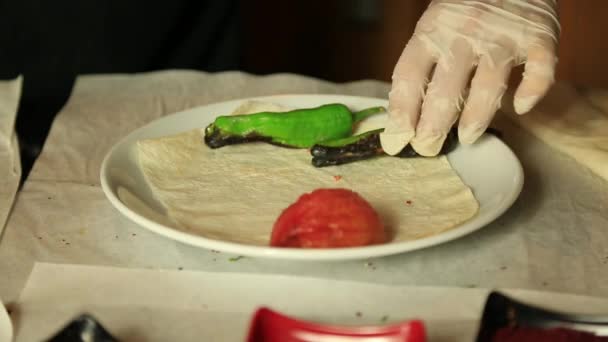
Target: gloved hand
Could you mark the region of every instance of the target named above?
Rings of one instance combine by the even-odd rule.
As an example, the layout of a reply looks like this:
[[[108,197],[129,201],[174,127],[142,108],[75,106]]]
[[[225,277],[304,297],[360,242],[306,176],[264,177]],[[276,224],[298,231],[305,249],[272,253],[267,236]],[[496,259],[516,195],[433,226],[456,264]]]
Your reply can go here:
[[[381,138],[382,147],[389,154],[394,155],[409,143],[420,155],[433,156],[438,153],[448,132],[460,116],[458,131],[460,142],[472,144],[487,128],[500,105],[512,68],[517,65],[525,63],[523,78],[515,93],[514,108],[519,115],[528,112],[548,90],[554,81],[554,71],[557,60],[556,51],[560,28],[556,11],[556,0],[433,0],[417,24],[414,35],[405,48],[394,69],[392,88],[389,94],[389,118]],[[427,82],[434,66],[432,81]],[[471,81],[471,74],[476,66],[476,70]],[[470,79],[470,89],[466,94]]]

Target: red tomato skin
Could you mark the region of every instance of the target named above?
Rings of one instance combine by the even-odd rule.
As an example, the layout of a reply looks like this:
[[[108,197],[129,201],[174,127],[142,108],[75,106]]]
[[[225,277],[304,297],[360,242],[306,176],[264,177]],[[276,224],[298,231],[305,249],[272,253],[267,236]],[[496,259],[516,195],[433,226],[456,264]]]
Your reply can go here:
[[[273,228],[270,245],[276,247],[323,248],[336,248],[372,245],[386,242],[386,232],[379,216],[372,206],[365,199],[355,192],[347,189],[334,188],[332,189],[318,189],[299,197],[299,199],[284,210],[276,221]]]

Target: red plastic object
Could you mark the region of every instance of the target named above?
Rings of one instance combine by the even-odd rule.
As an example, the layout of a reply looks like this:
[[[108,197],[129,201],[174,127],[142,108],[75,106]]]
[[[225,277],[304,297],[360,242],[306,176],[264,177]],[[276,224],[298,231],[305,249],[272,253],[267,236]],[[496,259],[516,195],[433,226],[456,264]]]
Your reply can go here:
[[[381,326],[335,326],[309,322],[292,318],[267,308],[261,308],[256,311],[251,322],[246,342],[347,342],[426,342],[426,334],[423,322],[419,320],[412,320],[396,324]]]

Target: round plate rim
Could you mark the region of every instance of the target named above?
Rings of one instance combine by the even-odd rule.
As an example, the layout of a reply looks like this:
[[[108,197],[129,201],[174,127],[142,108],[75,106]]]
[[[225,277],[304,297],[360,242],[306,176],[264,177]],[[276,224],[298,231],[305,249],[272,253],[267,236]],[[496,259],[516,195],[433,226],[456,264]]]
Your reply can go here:
[[[329,249],[278,248],[274,247],[247,245],[211,239],[200,236],[179,231],[137,214],[122,202],[109,183],[108,172],[109,163],[113,154],[134,135],[157,123],[158,121],[177,116],[185,112],[216,105],[228,104],[232,102],[253,100],[262,101],[272,101],[272,99],[291,97],[337,98],[348,98],[352,100],[375,101],[388,101],[382,98],[336,94],[280,94],[282,95],[258,96],[211,103],[164,116],[154,120],[134,130],[114,144],[103,159],[100,170],[100,183],[105,196],[120,213],[138,225],[165,237],[193,246],[245,256],[254,257],[316,261],[333,261],[363,259],[368,259],[409,252],[449,242],[481,229],[500,216],[511,207],[520,194],[523,187],[523,167],[515,154],[506,144],[496,137],[489,135],[485,138],[497,141],[504,149],[515,164],[517,170],[516,181],[513,190],[504,201],[502,207],[491,214],[480,219],[478,225],[466,225],[473,219],[477,217],[479,213],[456,227],[444,232],[428,237],[400,242],[360,247]]]

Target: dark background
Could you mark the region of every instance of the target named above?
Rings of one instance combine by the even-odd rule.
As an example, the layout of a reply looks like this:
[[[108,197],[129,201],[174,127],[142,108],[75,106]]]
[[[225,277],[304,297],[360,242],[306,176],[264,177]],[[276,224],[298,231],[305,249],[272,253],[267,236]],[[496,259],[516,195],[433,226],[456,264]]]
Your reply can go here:
[[[192,69],[210,71],[241,70],[256,74],[283,72],[298,73],[337,82],[368,79],[389,81],[393,66],[414,29],[417,20],[428,4],[428,0],[177,0],[166,1],[120,0],[0,0],[0,80],[24,74],[24,87],[16,127],[20,139],[25,177],[42,146],[52,120],[68,98],[77,75],[100,73],[128,73],[170,69]],[[558,78],[578,85],[608,87],[608,70],[605,66],[608,55],[607,27],[603,17],[608,11],[608,2],[601,0],[587,0],[582,2],[560,1],[560,15],[563,28],[559,55]]]

